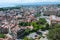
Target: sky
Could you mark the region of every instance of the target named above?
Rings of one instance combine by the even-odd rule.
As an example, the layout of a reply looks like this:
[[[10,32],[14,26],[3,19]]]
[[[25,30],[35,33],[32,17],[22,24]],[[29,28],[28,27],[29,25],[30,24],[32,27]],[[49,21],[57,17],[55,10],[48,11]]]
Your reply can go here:
[[[51,2],[55,2],[60,3],[60,1],[58,0],[0,0],[0,7],[12,6],[16,5],[17,4],[25,4],[23,3],[27,4],[34,3],[39,3],[44,2],[42,3],[46,2],[44,3],[49,2],[47,3]]]

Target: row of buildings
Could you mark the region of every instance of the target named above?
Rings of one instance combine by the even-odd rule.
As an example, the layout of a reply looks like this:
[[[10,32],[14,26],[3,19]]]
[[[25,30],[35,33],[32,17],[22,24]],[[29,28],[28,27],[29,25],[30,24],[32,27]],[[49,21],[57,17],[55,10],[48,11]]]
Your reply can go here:
[[[3,29],[7,28],[8,29],[8,33],[6,35],[9,33],[13,32],[14,36],[10,36],[16,38],[17,38],[17,31],[21,29],[22,28],[24,27],[22,27],[20,28],[19,24],[18,26],[19,22],[28,22],[37,21],[36,17],[34,16],[38,13],[41,14],[43,12],[44,15],[47,16],[52,15],[50,16],[50,20],[51,24],[53,22],[60,22],[60,17],[56,17],[59,15],[60,15],[60,8],[56,6],[41,6],[35,7],[31,6],[33,7],[22,7],[18,9],[13,9],[11,10],[9,9],[5,11],[0,11],[0,27],[5,28]],[[27,26],[27,28],[34,28],[31,26]],[[55,15],[57,16],[54,16]]]

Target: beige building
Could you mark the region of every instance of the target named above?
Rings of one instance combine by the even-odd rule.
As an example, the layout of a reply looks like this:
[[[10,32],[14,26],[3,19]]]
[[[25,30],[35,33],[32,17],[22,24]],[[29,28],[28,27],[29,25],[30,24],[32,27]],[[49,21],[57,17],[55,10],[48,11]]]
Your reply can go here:
[[[60,23],[60,17],[53,15],[51,15],[50,18],[50,23],[55,23],[53,24],[57,23]]]

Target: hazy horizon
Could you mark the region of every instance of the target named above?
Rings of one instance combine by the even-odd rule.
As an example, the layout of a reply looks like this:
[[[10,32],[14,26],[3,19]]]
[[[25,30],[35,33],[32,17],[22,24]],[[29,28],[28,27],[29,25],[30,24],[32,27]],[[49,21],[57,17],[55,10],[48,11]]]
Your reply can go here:
[[[19,5],[37,5],[50,4],[60,4],[60,1],[58,0],[52,0],[54,1],[50,0],[0,0],[0,7],[11,7]]]

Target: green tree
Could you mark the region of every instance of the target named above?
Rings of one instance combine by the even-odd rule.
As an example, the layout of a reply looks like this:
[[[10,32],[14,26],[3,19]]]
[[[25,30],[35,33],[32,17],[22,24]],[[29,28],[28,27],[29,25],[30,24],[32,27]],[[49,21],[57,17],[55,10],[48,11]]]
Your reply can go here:
[[[47,31],[50,27],[48,23],[45,24],[45,28]]]
[[[32,22],[32,26],[34,27],[34,30],[38,30],[43,28],[45,26],[43,25],[42,25],[36,22]]]
[[[45,24],[46,22],[45,18],[40,18],[39,21],[40,24]]]
[[[0,38],[5,38],[5,35],[4,34],[0,34]]]
[[[28,22],[19,22],[19,25],[22,26],[30,26],[32,24]]]
[[[52,29],[56,28],[60,28],[60,24],[52,24],[54,25],[50,25],[51,30]]]
[[[54,28],[60,28],[60,24],[55,24]]]
[[[51,40],[60,40],[60,28],[57,28],[49,30],[49,32],[47,36],[48,39]]]
[[[30,29],[25,29],[25,33],[30,33]]]
[[[37,24],[35,23],[37,22],[33,22],[31,23],[34,28],[34,30],[35,30],[39,29]]]

